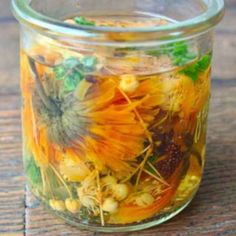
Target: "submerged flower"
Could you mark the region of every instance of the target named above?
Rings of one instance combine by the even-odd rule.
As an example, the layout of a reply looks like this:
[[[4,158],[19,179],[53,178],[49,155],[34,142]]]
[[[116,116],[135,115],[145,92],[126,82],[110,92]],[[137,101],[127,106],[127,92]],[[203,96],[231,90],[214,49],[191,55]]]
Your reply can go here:
[[[65,71],[67,67],[63,66],[63,71],[57,66],[54,71],[48,70],[41,71],[37,74],[38,65],[35,65],[31,60],[27,67],[32,71],[30,81],[33,91],[31,92],[32,96],[26,95],[28,100],[32,101],[30,114],[25,117],[26,126],[37,127],[37,133],[41,137],[41,129],[46,136],[44,141],[51,147],[55,148],[56,152],[65,151],[69,149],[74,149],[78,157],[94,163],[100,170],[106,166],[110,167],[113,171],[130,171],[132,168],[129,162],[135,160],[145,148],[144,144],[148,137],[148,126],[155,118],[159,111],[158,106],[162,100],[162,96],[155,78],[145,78],[140,81],[136,80],[139,85],[134,93],[128,96],[125,92],[119,88],[119,77],[107,77],[102,79],[97,77],[95,82],[92,83],[81,77],[69,90],[64,88],[64,80],[75,71],[77,75],[82,67],[73,57],[74,66],[70,62],[69,73]],[[69,172],[73,173],[80,167],[75,163],[68,163],[64,157],[58,154],[56,162],[62,162],[61,172],[71,180],[79,179],[74,173],[72,177]],[[32,143],[30,144],[40,148],[41,144]],[[32,136],[36,130],[30,130]],[[90,62],[92,58],[86,57],[89,61]]]
[[[35,90],[33,99],[34,109],[39,120],[39,124],[47,130],[48,140],[61,148],[75,148],[79,156],[86,158],[102,168],[103,164],[115,170],[123,169],[128,166],[124,163],[129,160],[133,160],[143,148],[143,143],[145,138],[144,131],[137,120],[129,104],[118,104],[114,105],[116,93],[116,88],[114,84],[108,80],[100,83],[99,85],[94,85],[84,80],[81,81],[73,93],[62,95],[60,89],[60,84],[52,78],[45,79],[46,87],[55,89],[46,91],[49,97],[58,105],[60,112],[56,114],[50,111],[44,104],[42,100]]]

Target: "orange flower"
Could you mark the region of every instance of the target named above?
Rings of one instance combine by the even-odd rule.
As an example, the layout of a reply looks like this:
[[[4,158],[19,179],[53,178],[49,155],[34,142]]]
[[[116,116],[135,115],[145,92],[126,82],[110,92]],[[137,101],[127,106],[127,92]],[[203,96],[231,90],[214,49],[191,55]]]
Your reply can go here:
[[[146,132],[148,127],[148,123],[154,119],[159,110],[154,109],[160,102],[158,96],[154,95],[153,88],[148,92],[152,94],[147,96],[147,89],[152,88],[152,82],[142,81],[139,88],[133,97],[129,97],[122,93],[117,82],[112,78],[98,79],[97,83],[90,83],[82,80],[77,87],[75,92],[69,94],[62,98],[60,103],[62,111],[61,115],[54,115],[46,108],[44,102],[37,92],[32,74],[30,73],[27,58],[23,56],[22,70],[23,70],[22,90],[25,101],[25,106],[23,110],[23,117],[25,130],[25,136],[27,137],[28,147],[41,165],[45,164],[49,161],[59,163],[63,158],[63,154],[58,154],[65,152],[69,149],[75,149],[79,158],[85,157],[87,161],[92,161],[96,167],[101,169],[106,166],[116,171],[125,170],[129,172],[131,168],[129,162],[133,161],[137,158],[144,148],[144,143],[147,138]],[[48,74],[49,78],[40,81],[45,89],[46,95],[52,99],[62,96],[58,93],[60,83]],[[47,73],[40,70],[40,74]],[[48,154],[54,151],[54,155]],[[54,88],[53,92],[50,88]],[[136,116],[140,113],[140,117]],[[143,120],[139,120],[141,116]]]

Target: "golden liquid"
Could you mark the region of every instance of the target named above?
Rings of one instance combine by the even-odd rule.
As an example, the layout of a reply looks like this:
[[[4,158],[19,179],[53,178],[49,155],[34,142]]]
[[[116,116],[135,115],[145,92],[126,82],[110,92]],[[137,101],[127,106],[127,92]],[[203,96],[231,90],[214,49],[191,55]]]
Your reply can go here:
[[[141,53],[130,56],[130,51],[108,52],[98,49],[95,54],[97,59],[96,66],[92,71],[81,69],[78,73],[79,64],[74,70],[75,62],[81,61],[87,56],[78,48],[72,52],[57,46],[53,47],[51,40],[49,46],[41,47],[44,43],[32,47],[27,53],[23,49],[21,57],[23,108],[24,159],[26,170],[31,188],[34,194],[53,209],[80,221],[104,225],[111,224],[125,224],[139,222],[166,212],[171,212],[191,200],[199,185],[204,164],[206,127],[210,85],[209,75],[210,71],[209,66],[198,73],[195,82],[190,76],[183,73],[185,69],[201,60],[204,56],[195,60],[192,64],[173,68],[171,60],[167,55],[156,57]],[[65,74],[60,67],[65,61],[71,67]]]

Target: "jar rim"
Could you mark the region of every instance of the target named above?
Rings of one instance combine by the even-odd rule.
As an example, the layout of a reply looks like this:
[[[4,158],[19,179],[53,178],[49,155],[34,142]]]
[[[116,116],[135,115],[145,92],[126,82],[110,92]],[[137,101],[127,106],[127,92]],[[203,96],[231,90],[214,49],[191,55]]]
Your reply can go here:
[[[193,18],[171,24],[157,26],[139,27],[129,27],[121,28],[123,27],[92,26],[88,26],[74,25],[49,17],[38,12],[33,9],[30,5],[31,0],[12,0],[12,9],[13,13],[18,20],[22,23],[38,29],[38,30],[52,32],[61,35],[85,37],[96,37],[95,34],[105,34],[110,32],[123,34],[130,33],[134,34],[147,33],[156,33],[161,35],[160,39],[169,40],[176,38],[188,37],[192,35],[200,34],[203,32],[207,31],[216,25],[223,18],[225,6],[224,5],[224,0],[208,0],[206,4],[207,6],[207,10],[201,14]]]

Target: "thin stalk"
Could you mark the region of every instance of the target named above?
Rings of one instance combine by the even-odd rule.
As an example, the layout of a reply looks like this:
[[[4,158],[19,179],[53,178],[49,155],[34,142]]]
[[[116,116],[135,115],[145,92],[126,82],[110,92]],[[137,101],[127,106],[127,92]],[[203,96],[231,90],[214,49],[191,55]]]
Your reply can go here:
[[[150,133],[147,129],[145,123],[136,108],[133,108],[134,112],[140,123],[144,129],[147,136],[148,140],[150,144],[150,147],[145,156],[144,159],[140,165],[139,170],[139,172],[136,181],[135,188],[136,188],[138,184],[142,173],[145,165],[153,149],[153,142],[152,137]],[[126,93],[124,92],[118,87],[119,90],[124,97],[130,105],[132,102]]]
[[[140,165],[139,171],[138,174],[135,185],[135,187],[136,189],[139,183],[140,179],[140,178],[146,163],[152,151],[152,145],[151,147],[147,152],[141,164]]]
[[[172,188],[173,187],[169,186],[163,190],[159,192],[158,192],[154,190],[154,194],[155,194],[159,195],[164,193]]]
[[[201,132],[202,126],[201,128],[202,120],[202,112],[200,112],[197,117],[197,123],[196,125],[194,138],[194,142],[197,143],[200,138]]]
[[[135,175],[140,168],[140,165],[138,165],[134,171],[129,175],[128,176],[128,177],[121,181],[121,183],[125,183],[126,182]],[[141,151],[137,157],[143,154],[147,151],[148,151],[148,149],[152,146],[150,145],[145,148],[145,149]]]
[[[65,182],[61,176],[54,167],[53,165],[49,164],[50,167],[61,182],[65,187],[67,191],[69,196],[70,196],[71,200],[73,197],[73,196],[68,186]]]
[[[144,169],[145,174],[146,173],[161,183],[165,185],[170,186],[168,184],[159,177],[152,173],[146,169]]]
[[[151,125],[151,129],[152,129],[160,125],[165,122],[168,117],[168,115],[164,116],[158,123],[155,123],[152,127]]]
[[[169,186],[169,185],[164,179],[158,171],[152,164],[153,163],[148,162],[147,163],[151,168],[159,177],[160,178],[161,178],[163,183]]]
[[[44,170],[41,169],[42,182],[43,188],[43,192],[45,196],[46,194],[46,183]]]
[[[45,174],[45,183],[48,183],[48,191],[50,192],[52,200],[53,199],[55,198],[55,197],[53,192],[51,188],[50,180],[48,178],[47,174]]]
[[[32,119],[33,134],[34,139],[36,140],[38,146],[38,140],[37,135],[38,133],[36,124],[36,120],[35,115],[33,110],[32,97],[29,102],[30,102],[30,111]]]
[[[97,187],[98,187],[99,199],[98,198],[99,202],[100,215],[101,221],[101,225],[104,226],[105,224],[104,220],[104,216],[102,208],[102,194],[100,180],[99,173],[100,172],[96,171]]]
[[[150,143],[151,144],[153,143],[152,138],[150,133],[147,129],[145,123],[142,118],[140,114],[139,113],[136,108],[133,108],[133,110],[141,125],[145,131],[145,132]],[[132,102],[126,93],[124,92],[118,87],[119,90],[121,94],[122,94],[129,104],[132,104]]]

